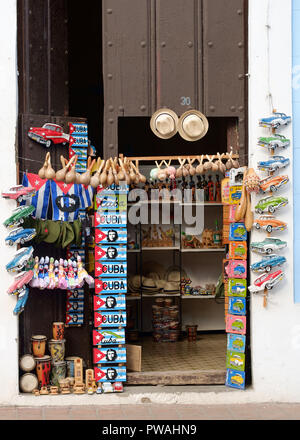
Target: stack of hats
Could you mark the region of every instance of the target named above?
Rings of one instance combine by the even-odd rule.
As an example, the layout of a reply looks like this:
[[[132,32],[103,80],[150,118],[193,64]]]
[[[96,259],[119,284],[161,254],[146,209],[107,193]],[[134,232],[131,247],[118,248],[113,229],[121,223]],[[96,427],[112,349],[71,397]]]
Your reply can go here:
[[[49,220],[36,219],[32,217],[27,217],[29,218],[24,219],[24,227],[29,228],[34,228],[36,231],[35,242],[39,243],[43,242],[50,243],[54,244],[56,247],[65,248],[73,244],[79,247],[81,246],[81,220],[76,220],[72,223],[64,221],[64,222]]]

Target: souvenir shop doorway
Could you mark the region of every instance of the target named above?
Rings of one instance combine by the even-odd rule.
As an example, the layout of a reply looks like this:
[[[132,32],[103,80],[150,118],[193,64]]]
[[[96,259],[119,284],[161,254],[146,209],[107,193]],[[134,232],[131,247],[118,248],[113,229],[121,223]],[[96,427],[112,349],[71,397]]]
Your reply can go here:
[[[210,128],[206,136],[199,142],[185,142],[178,134],[169,140],[158,139],[150,130],[150,116],[142,117],[145,105],[136,104],[138,117],[124,117],[124,109],[117,93],[111,104],[109,95],[104,104],[104,90],[118,65],[111,65],[112,74],[107,70],[108,49],[114,47],[112,41],[102,41],[103,14],[101,1],[88,0],[82,9],[73,8],[70,0],[55,3],[59,10],[48,10],[42,3],[30,10],[26,1],[19,0],[19,23],[24,32],[19,32],[19,48],[20,94],[19,137],[20,179],[26,170],[37,173],[46,153],[28,140],[27,131],[31,125],[40,126],[51,119],[65,128],[70,120],[87,121],[90,139],[95,148],[97,156],[106,157],[123,155],[139,162],[141,172],[148,178],[155,162],[150,156],[160,161],[162,151],[167,164],[171,158],[173,166],[180,167],[177,157],[193,160],[197,155],[217,158],[216,154],[231,152],[230,147],[245,161],[245,118],[238,117],[229,102],[219,113],[227,116],[214,117],[215,110],[211,105],[209,121]],[[225,245],[214,242],[214,235],[222,234],[224,213],[222,203],[215,201],[204,206],[206,236],[190,240],[182,225],[165,225],[161,229],[143,225],[128,231],[128,293],[126,298],[128,323],[126,331],[128,355],[127,373],[127,385],[142,384],[215,384],[224,385],[226,373],[225,300],[217,284],[223,270],[223,260],[226,256]],[[20,356],[30,350],[30,337],[38,332],[50,336],[52,321],[64,321],[66,298],[62,295],[32,290],[27,306],[20,318]],[[82,356],[85,367],[92,368],[93,301],[87,290],[84,299],[84,325],[66,329],[66,356]],[[60,154],[67,155],[67,147],[56,147],[53,153],[53,165],[60,165]],[[188,340],[187,326],[197,326],[197,340]],[[42,244],[40,250],[43,254],[53,252],[52,246]],[[50,30],[44,35],[44,18],[49,15]],[[112,129],[118,132],[113,141],[107,140],[107,132]],[[35,61],[43,49],[46,55],[42,60],[42,69]],[[185,183],[181,177],[177,185],[191,184],[188,176]],[[216,173],[212,172],[212,183],[217,184]],[[200,244],[198,248],[190,247],[190,241]],[[204,98],[197,96],[198,108]],[[185,107],[174,108],[179,115]],[[240,116],[244,116],[245,107],[240,107]],[[208,182],[210,172],[201,177]],[[207,248],[200,248],[204,237]],[[142,9],[145,2],[135,2]],[[193,288],[195,294],[191,296],[189,288]],[[194,177],[195,186],[201,181]],[[41,88],[40,84],[47,84],[47,89]],[[146,47],[141,40],[140,47]],[[198,84],[195,91],[203,86]],[[174,91],[177,86],[174,78]],[[141,86],[140,80],[135,84]]]
[[[212,170],[200,176],[189,175],[176,179],[176,188],[182,192],[183,199],[180,203],[182,218],[187,205],[195,217],[197,203],[202,204],[201,211],[197,211],[198,216],[203,216],[203,229],[200,234],[189,235],[187,223],[174,224],[174,219],[178,213],[179,204],[174,200],[168,201],[168,196],[159,200],[150,200],[151,189],[171,189],[169,179],[161,185],[158,179],[150,179],[156,166],[165,160],[164,169],[166,163],[178,168],[183,161],[189,162],[187,155],[175,156],[188,147],[192,150],[190,156],[191,163],[196,151],[207,151],[211,158],[217,152],[210,146],[215,145],[224,152],[227,148],[227,126],[234,122],[230,119],[210,119],[211,132],[203,140],[192,145],[185,143],[177,134],[171,142],[156,138],[150,130],[150,118],[124,118],[119,123],[119,139],[121,152],[138,162],[140,171],[148,179],[144,187],[150,199],[141,203],[147,205],[148,224],[128,225],[128,293],[126,298],[128,319],[126,332],[127,348],[127,385],[185,385],[189,384],[206,385],[224,385],[226,376],[226,355],[227,337],[225,331],[225,304],[223,278],[223,261],[226,256],[226,246],[223,242],[223,208],[219,183],[224,176]],[[139,150],[137,142],[128,139],[128,134],[133,126],[143,147],[144,156],[132,155]],[[170,211],[170,222],[162,225],[162,212],[168,204]],[[133,194],[128,200],[128,218],[132,217],[129,210],[136,207]],[[192,193],[197,187],[201,201],[196,201],[194,193],[184,195],[183,191],[190,188]],[[154,151],[174,152],[168,156],[152,156]],[[154,224],[151,208],[156,210],[158,224]],[[208,187],[211,187],[211,197],[208,196]]]

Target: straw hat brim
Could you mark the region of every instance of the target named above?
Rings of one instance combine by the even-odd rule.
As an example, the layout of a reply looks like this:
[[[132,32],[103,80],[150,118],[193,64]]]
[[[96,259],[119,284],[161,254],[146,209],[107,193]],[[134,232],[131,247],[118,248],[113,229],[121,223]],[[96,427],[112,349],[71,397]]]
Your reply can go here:
[[[169,109],[165,108],[161,108],[156,111],[152,116],[150,121],[150,125],[151,129],[155,135],[162,139],[169,139],[174,136],[177,132],[178,122],[178,118],[177,114],[173,111]],[[156,127],[156,120],[161,114],[166,114],[170,116],[174,121],[174,130],[168,134],[163,134],[158,131]]]
[[[189,141],[195,141],[199,140],[205,136],[208,130],[209,126],[208,120],[204,114],[197,110],[188,110],[180,116],[178,123],[178,131],[181,137],[186,140]],[[195,115],[199,117],[202,121],[204,127],[203,131],[199,135],[194,137],[190,135],[185,131],[183,127],[183,123],[186,117],[191,116],[191,115]]]

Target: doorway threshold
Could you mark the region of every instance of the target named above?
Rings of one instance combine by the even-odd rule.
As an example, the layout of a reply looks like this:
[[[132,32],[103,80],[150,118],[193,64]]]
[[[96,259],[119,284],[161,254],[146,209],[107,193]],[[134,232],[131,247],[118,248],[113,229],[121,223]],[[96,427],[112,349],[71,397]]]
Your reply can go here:
[[[211,370],[201,370],[179,371],[174,370],[168,371],[158,371],[136,372],[127,372],[127,385],[131,386],[132,385],[224,385],[226,377],[226,370],[222,369],[218,370]]]

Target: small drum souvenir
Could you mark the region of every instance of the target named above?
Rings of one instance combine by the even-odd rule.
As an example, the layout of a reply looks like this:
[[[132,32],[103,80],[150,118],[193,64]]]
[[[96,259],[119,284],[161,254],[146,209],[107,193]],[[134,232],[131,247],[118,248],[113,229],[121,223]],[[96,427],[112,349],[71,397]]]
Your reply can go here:
[[[64,338],[64,323],[62,322],[53,322],[53,339],[56,340],[63,340]]]
[[[20,362],[19,362],[21,370],[26,371],[24,372],[29,372],[35,369],[36,365],[36,362],[34,358],[31,354],[25,354],[27,355],[23,355],[20,359]]]
[[[32,347],[32,349],[34,357],[43,357],[45,354],[46,345],[47,337],[43,335],[35,335],[31,337]]]
[[[51,357],[47,355],[40,358],[35,358],[36,364],[36,369],[37,373],[38,381],[40,387],[47,386],[50,384],[50,379],[51,361]]]
[[[73,378],[74,376],[74,360],[78,358],[78,356],[70,356],[72,357],[67,357],[65,360],[67,364],[67,376]]]
[[[51,385],[55,386],[59,386],[59,382],[64,379],[65,379],[66,375],[66,362],[64,361],[60,361],[58,362],[54,362],[52,363],[51,376]]]
[[[48,343],[49,345],[49,349],[52,359],[53,362],[59,362],[64,360],[65,350],[65,341],[64,339],[60,340],[51,339]]]
[[[20,388],[22,392],[27,393],[32,393],[33,391],[34,390],[38,388],[38,380],[37,376],[31,373],[25,373],[20,379]]]

